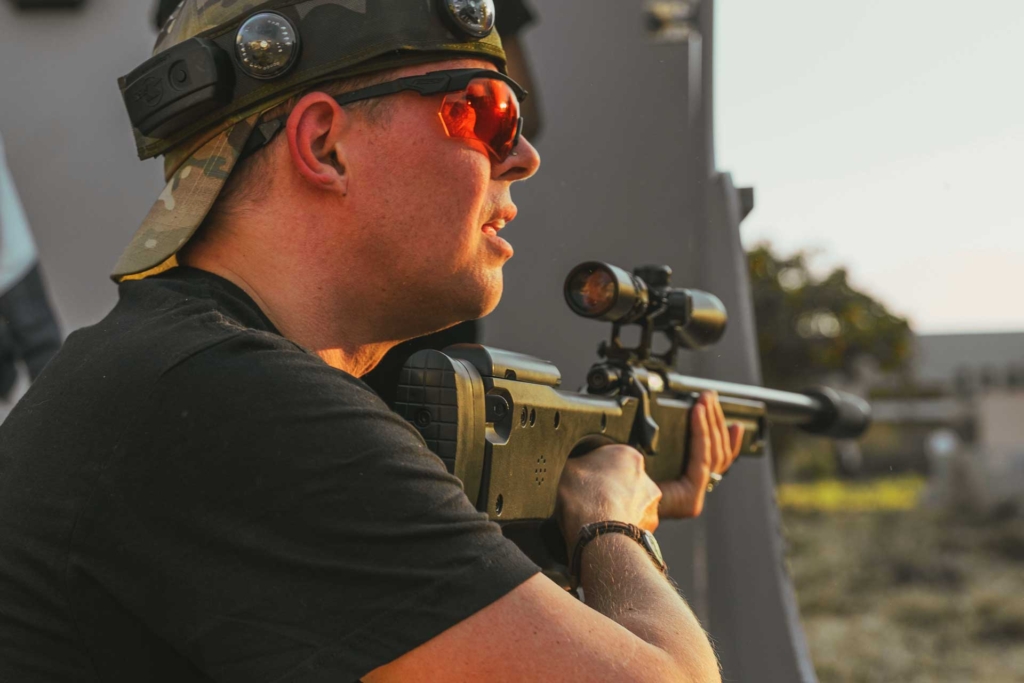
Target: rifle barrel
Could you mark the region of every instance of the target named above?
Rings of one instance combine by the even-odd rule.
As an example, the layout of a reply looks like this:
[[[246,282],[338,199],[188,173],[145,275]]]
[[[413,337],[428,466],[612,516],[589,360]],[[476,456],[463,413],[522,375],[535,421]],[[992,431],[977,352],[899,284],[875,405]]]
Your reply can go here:
[[[668,390],[679,393],[715,391],[722,395],[765,403],[768,418],[773,422],[798,426],[811,433],[840,438],[854,438],[861,435],[870,424],[871,416],[870,406],[862,399],[857,396],[825,387],[819,387],[799,393],[683,375],[669,371],[665,376]]]

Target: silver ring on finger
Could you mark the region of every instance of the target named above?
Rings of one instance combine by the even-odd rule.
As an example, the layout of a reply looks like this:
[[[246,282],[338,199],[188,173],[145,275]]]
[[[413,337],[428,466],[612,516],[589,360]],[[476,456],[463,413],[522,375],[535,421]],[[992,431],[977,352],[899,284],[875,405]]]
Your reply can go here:
[[[706,492],[711,493],[723,479],[723,475],[712,471],[709,475],[710,479],[706,487]]]

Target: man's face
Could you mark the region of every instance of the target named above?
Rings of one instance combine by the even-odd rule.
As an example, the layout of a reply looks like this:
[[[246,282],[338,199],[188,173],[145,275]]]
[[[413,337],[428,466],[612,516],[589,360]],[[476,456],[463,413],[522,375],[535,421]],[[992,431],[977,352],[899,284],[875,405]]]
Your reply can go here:
[[[484,147],[475,141],[447,136],[438,114],[444,96],[406,93],[388,96],[388,114],[380,124],[367,124],[355,115],[352,132],[345,144],[349,178],[347,210],[366,231],[342,247],[357,250],[368,277],[374,279],[376,289],[402,319],[397,323],[421,334],[485,315],[495,308],[502,293],[502,266],[513,255],[503,227],[515,217],[516,209],[510,197],[511,183],[533,176],[541,162],[536,150],[524,138],[506,162],[492,163]],[[453,68],[494,68],[489,63],[478,60],[454,60],[403,69],[394,78]]]

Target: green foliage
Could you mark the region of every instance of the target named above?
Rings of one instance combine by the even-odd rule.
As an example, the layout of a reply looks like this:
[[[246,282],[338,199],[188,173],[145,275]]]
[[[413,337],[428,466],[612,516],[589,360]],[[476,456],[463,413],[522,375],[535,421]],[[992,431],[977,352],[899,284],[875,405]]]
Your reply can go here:
[[[846,269],[838,268],[820,279],[810,271],[808,253],[801,251],[784,258],[773,251],[770,244],[762,243],[747,252],[764,380],[767,386],[799,389],[837,372],[852,378],[860,358],[871,357],[883,371],[899,371],[905,367],[911,352],[912,334],[907,320],[889,312],[883,304],[849,285]]]

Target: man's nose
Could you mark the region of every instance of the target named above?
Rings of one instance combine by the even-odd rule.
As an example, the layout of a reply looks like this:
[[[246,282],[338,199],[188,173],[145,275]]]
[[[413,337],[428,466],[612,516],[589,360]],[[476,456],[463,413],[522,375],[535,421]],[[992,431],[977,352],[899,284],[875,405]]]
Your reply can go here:
[[[521,137],[512,154],[503,162],[499,164],[492,164],[492,176],[495,180],[514,181],[524,180],[534,175],[540,167],[540,156],[538,151],[525,137]]]

